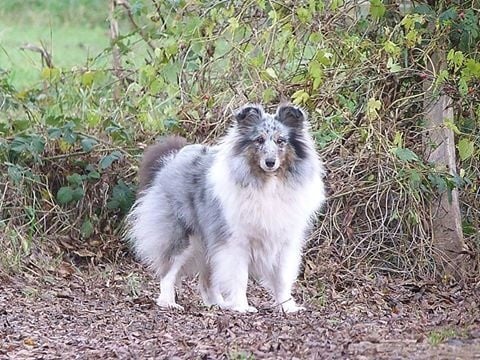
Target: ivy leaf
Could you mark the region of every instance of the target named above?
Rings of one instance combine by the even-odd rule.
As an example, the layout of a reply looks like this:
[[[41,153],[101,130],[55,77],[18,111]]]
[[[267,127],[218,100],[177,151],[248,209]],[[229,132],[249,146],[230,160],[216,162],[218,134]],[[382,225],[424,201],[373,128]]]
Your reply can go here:
[[[474,154],[474,143],[466,138],[462,138],[458,143],[457,146],[458,152],[460,157],[462,161],[464,161],[469,158]]]
[[[386,11],[386,8],[383,3],[382,0],[370,0],[370,12],[371,16],[375,19],[379,19],[383,17]]]

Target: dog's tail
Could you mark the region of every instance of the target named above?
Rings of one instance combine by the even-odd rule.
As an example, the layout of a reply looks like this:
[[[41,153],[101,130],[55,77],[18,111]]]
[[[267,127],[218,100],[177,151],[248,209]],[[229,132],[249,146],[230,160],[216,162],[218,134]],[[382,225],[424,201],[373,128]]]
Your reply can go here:
[[[165,157],[173,155],[183,148],[187,144],[187,140],[185,138],[178,136],[169,136],[163,138],[156,144],[150,146],[145,150],[139,170],[139,193],[151,185],[155,175],[165,164]]]

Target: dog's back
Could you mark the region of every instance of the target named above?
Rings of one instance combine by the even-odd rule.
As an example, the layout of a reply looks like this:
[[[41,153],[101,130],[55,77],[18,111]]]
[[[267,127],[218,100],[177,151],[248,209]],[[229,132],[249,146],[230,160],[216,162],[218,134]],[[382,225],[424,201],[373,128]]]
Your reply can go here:
[[[173,155],[185,146],[187,142],[185,138],[178,136],[170,136],[162,139],[158,143],[148,147],[143,156],[139,171],[139,194],[144,190],[151,185],[156,173],[163,167],[165,158],[171,155]]]

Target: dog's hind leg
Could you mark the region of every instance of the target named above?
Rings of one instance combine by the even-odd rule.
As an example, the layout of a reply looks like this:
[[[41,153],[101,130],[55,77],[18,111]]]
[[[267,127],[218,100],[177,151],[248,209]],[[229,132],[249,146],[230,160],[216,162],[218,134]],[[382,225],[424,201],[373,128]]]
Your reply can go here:
[[[176,303],[175,298],[176,291],[175,290],[175,285],[179,285],[179,280],[181,276],[182,269],[189,260],[191,256],[191,247],[189,247],[177,255],[172,256],[169,262],[169,266],[165,270],[164,274],[160,280],[160,288],[161,292],[156,301],[157,305],[163,308],[171,308],[180,310],[184,310],[182,306]]]
[[[206,306],[219,305],[223,304],[223,298],[220,292],[215,290],[212,284],[211,275],[211,271],[208,269],[206,263],[202,268],[199,274],[199,291],[203,301]]]

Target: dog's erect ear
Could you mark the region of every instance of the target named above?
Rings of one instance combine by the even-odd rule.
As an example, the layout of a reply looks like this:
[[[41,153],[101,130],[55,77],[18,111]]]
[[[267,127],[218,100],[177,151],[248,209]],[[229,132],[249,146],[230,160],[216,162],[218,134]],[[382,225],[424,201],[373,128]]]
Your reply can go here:
[[[299,108],[295,106],[291,105],[282,105],[278,107],[276,115],[277,120],[289,127],[295,128],[298,127],[302,127],[306,121],[307,117],[305,113]]]
[[[235,118],[238,125],[247,127],[256,123],[260,121],[262,118],[264,110],[261,106],[253,104],[249,104],[242,107],[235,112]]]

